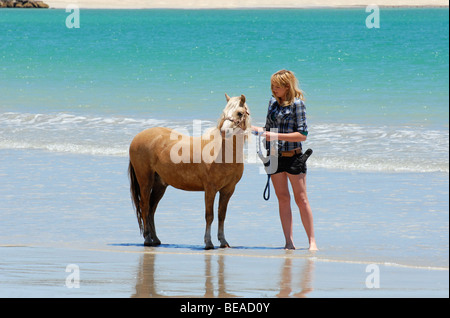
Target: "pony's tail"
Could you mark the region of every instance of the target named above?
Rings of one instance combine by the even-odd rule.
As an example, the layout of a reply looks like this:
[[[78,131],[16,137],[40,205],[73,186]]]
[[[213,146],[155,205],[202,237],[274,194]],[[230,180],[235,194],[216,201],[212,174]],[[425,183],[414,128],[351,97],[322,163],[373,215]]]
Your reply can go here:
[[[130,189],[132,202],[135,208],[137,218],[141,234],[143,233],[144,226],[143,225],[143,221],[142,214],[140,206],[140,198],[141,200],[140,192],[140,188],[135,172],[134,168],[131,162],[130,160],[128,171],[130,182]]]

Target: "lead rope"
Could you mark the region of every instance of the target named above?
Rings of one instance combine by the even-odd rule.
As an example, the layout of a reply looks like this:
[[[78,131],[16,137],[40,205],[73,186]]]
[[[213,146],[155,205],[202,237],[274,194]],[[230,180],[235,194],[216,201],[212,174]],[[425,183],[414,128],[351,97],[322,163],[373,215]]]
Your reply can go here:
[[[266,185],[264,190],[263,195],[264,200],[268,201],[270,197],[270,182],[271,176],[266,169],[267,176],[268,176]],[[263,157],[261,149],[261,137],[262,133],[256,132],[253,134],[258,135],[258,154],[260,158],[263,162],[264,165],[264,162]],[[306,162],[313,152],[313,150],[309,148],[302,154],[301,159],[304,163]]]
[[[270,197],[270,180],[271,176],[268,174],[267,182],[264,190],[263,195],[264,200],[268,201]],[[267,191],[267,195],[266,197],[266,193]]]

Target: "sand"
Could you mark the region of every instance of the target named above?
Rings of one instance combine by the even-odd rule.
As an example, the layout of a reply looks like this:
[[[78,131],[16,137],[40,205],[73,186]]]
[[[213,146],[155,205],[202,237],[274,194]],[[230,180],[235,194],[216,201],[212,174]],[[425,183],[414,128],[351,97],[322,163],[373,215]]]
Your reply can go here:
[[[337,297],[341,298],[356,297],[360,298],[397,297],[448,297],[448,271],[438,271],[382,265],[377,265],[380,277],[378,286],[370,276],[373,272],[368,264],[328,262],[298,253],[291,253],[281,250],[272,250],[269,255],[263,251],[255,251],[251,257],[247,251],[233,249],[204,251],[197,247],[166,245],[156,248],[148,248],[136,245],[111,245],[101,249],[54,248],[30,246],[0,246],[2,256],[0,277],[2,284],[0,291],[0,297],[84,298],[147,298],[209,298],[216,297],[230,300],[237,297],[242,299],[258,298],[260,302],[270,302],[276,298],[320,298]]]
[[[177,0],[162,0],[158,1],[136,0],[127,1],[125,0],[51,0],[46,2],[52,8],[65,8],[70,4],[75,4],[82,8],[101,8],[122,9],[161,8],[184,9],[235,8],[296,8],[319,7],[344,7],[365,6],[376,3],[379,6],[442,6],[448,7],[448,1],[438,0],[379,0],[375,1],[371,0],[335,0],[331,1],[325,0],[234,0],[193,0],[189,1]]]
[[[273,301],[266,298],[379,297],[448,297],[448,228],[441,228],[448,220],[448,214],[442,213],[448,206],[448,192],[438,189],[448,189],[448,175],[437,174],[426,179],[420,174],[385,174],[357,173],[310,169],[309,179],[310,199],[314,207],[315,225],[320,251],[315,253],[308,252],[306,237],[301,227],[298,213],[294,214],[296,251],[285,251],[275,197],[266,202],[261,198],[266,176],[258,174],[258,166],[249,164],[229,205],[225,233],[232,248],[204,251],[203,246],[204,222],[203,193],[181,191],[169,187],[157,211],[156,220],[158,234],[163,244],[159,247],[144,247],[130,200],[126,173],[128,158],[62,154],[36,150],[0,150],[0,159],[0,297],[84,297],[88,298],[107,297],[180,297],[259,298],[263,301]],[[434,217],[422,216],[424,208],[436,210]],[[217,220],[213,225],[213,241],[216,245]],[[428,199],[421,203],[416,201],[419,192]],[[379,284],[373,279],[374,267],[379,273]],[[75,280],[75,269],[79,275],[78,286]]]

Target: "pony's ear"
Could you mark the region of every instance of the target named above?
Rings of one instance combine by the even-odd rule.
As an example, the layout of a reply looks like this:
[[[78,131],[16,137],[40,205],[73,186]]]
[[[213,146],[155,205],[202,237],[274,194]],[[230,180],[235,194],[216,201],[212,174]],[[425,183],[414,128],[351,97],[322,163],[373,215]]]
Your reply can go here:
[[[227,102],[231,99],[230,98],[225,92],[225,95]]]
[[[240,98],[241,99],[241,103],[243,103],[244,104],[246,100],[246,99],[245,95],[242,94]]]

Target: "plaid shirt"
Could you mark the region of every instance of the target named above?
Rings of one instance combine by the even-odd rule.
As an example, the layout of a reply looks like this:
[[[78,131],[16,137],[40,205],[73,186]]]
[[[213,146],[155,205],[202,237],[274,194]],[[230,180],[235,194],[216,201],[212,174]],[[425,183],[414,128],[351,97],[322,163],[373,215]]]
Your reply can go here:
[[[279,133],[286,133],[299,132],[304,135],[308,135],[306,116],[306,107],[304,103],[301,99],[296,98],[292,104],[284,107],[280,106],[276,99],[272,97],[269,102],[268,113],[267,113],[265,129],[269,131],[272,129],[277,128]],[[302,142],[289,142],[281,140],[278,140],[278,151],[287,151],[302,147]]]

